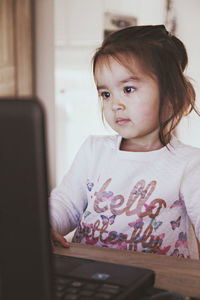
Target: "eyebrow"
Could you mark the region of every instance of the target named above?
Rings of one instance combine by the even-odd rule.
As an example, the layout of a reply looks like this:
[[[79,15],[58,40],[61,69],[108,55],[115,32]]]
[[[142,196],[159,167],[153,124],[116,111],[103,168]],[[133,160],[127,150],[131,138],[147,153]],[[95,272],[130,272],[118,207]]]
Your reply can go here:
[[[140,81],[140,78],[136,76],[133,76],[129,77],[123,80],[119,81],[119,83],[126,83],[130,81]]]
[[[140,81],[140,78],[136,76],[133,76],[129,77],[119,81],[119,84],[122,84],[127,83],[131,81]],[[105,85],[97,85],[97,90],[106,89],[107,89],[107,86]]]
[[[108,88],[104,85],[98,85],[96,86],[98,91],[99,90],[107,89]]]

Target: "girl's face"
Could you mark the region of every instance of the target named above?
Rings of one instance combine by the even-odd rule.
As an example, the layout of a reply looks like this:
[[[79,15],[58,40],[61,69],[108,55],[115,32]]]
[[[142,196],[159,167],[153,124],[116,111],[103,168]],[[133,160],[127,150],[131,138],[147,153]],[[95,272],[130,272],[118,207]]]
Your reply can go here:
[[[126,149],[141,151],[148,151],[160,148],[162,147],[159,138],[159,122],[158,118],[159,114],[159,104],[160,98],[158,85],[156,79],[144,72],[136,60],[133,59],[131,68],[132,72],[121,64],[111,57],[109,59],[99,63],[97,63],[95,71],[95,80],[100,98],[102,102],[104,117],[111,128],[124,138],[123,141]]]

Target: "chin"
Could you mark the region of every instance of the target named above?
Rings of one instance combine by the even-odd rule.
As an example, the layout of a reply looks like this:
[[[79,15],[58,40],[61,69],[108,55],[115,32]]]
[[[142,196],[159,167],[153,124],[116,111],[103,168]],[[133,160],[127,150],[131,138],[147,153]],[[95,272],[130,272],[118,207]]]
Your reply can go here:
[[[119,133],[120,136],[122,136],[122,138],[127,139],[132,139],[137,138],[137,135],[121,134]]]
[[[129,131],[123,130],[119,130],[117,131],[119,135],[126,139],[130,139],[137,138],[139,135],[139,133],[130,131],[129,129]]]

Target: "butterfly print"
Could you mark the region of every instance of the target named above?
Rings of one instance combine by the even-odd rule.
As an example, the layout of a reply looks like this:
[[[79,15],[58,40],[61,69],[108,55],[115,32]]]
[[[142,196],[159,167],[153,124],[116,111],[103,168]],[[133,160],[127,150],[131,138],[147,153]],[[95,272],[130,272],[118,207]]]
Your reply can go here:
[[[173,204],[169,207],[171,208],[185,206],[184,198],[182,194],[180,194],[180,199],[177,200],[173,202]]]
[[[86,218],[92,213],[89,211],[87,211],[84,213],[84,217]]]
[[[184,254],[179,252],[179,249],[175,248],[173,252],[172,252],[170,256],[180,257],[185,258]],[[189,256],[186,257],[189,258]]]
[[[174,230],[178,227],[180,227],[181,216],[179,216],[177,220],[173,220],[170,222],[172,229],[173,230]]]
[[[156,245],[161,245],[165,236],[165,233],[155,236],[153,234],[151,237],[151,241],[150,242],[153,247],[158,246]]]
[[[179,257],[179,249],[175,248],[173,252],[172,252],[170,256],[174,256]]]
[[[131,227],[138,228],[143,226],[144,224],[143,220],[144,219],[140,218],[138,219],[134,222],[132,222],[127,224]]]
[[[155,217],[154,219],[151,220],[150,225],[152,225],[155,230],[156,230],[164,223],[161,221],[156,221]]]
[[[91,233],[92,227],[93,229],[93,224],[87,224],[83,222],[82,223],[83,226],[82,231],[85,236],[86,233],[86,235],[90,233]]]
[[[101,214],[101,218],[104,225],[107,224],[113,225],[112,224],[114,223],[116,215],[113,215],[109,217],[102,215]]]
[[[155,252],[158,254],[165,255],[166,255],[170,248],[171,248],[170,244],[169,246],[167,246],[163,248],[157,248]]]
[[[92,191],[92,189],[94,185],[94,183],[93,183],[88,180],[87,181],[87,187],[88,191]]]
[[[186,248],[188,248],[187,241],[187,237],[186,233],[180,232],[178,237],[180,238],[176,241],[175,246],[177,248],[178,248],[182,245]]]
[[[162,234],[155,236],[152,235],[154,241],[157,241],[162,242],[165,236],[165,233],[162,233]]]

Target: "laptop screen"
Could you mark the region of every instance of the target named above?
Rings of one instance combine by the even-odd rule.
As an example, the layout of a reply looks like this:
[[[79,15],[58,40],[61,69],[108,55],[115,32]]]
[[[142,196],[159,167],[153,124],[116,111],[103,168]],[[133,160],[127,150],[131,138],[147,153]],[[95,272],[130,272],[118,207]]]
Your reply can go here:
[[[39,300],[44,300],[51,299],[50,282],[51,267],[50,260],[50,245],[48,215],[48,195],[45,147],[45,126],[44,111],[40,103],[35,99],[0,99],[0,179],[1,185],[0,208],[0,234],[1,238],[0,245],[0,298],[6,300],[16,299],[16,295],[21,295],[20,299]]]

